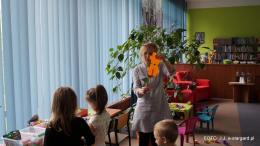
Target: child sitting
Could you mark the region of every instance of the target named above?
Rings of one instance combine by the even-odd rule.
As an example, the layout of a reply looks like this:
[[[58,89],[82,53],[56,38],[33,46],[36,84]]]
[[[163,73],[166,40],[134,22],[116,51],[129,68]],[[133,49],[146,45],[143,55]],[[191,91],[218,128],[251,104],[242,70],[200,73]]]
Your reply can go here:
[[[164,119],[166,120],[159,121],[154,127],[154,131],[155,141],[158,146],[175,146],[175,142],[178,136],[178,129],[176,124],[174,120],[170,119]]]
[[[65,145],[70,146],[83,146],[83,142],[81,139],[82,135],[85,139],[85,144],[90,145],[91,145],[95,142],[95,138],[93,134],[91,133],[90,128],[82,118],[78,117],[76,117],[77,103],[77,97],[74,91],[69,87],[60,87],[55,91],[52,104],[51,115],[53,112],[53,119],[49,122],[48,123],[45,132],[44,142],[44,146],[56,146],[60,145],[65,146]]]
[[[86,100],[90,105],[92,109],[92,110],[96,112],[97,113],[90,118],[88,123],[92,132],[95,136],[95,144],[92,146],[105,146],[105,138],[108,131],[108,127],[110,122],[110,114],[106,111],[106,107],[105,107],[107,103],[108,97],[106,90],[101,84],[98,84],[97,86],[88,90],[86,96],[85,95]]]

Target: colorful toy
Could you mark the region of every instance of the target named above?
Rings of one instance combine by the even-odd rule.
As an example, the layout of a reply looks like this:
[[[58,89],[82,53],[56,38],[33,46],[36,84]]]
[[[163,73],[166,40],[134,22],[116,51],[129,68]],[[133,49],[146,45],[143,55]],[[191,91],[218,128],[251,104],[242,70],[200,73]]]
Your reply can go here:
[[[208,140],[206,139],[204,139],[204,143],[207,143]]]
[[[229,144],[225,141],[227,140],[223,140],[222,142],[223,144],[227,145]]]
[[[191,101],[188,101],[187,104],[190,105],[191,105]]]
[[[213,139],[211,138],[210,137],[209,142],[213,142]]]
[[[30,138],[27,140],[21,142],[24,144],[25,144],[31,141]]]
[[[199,141],[195,140],[195,144],[198,144],[198,142]]]
[[[218,143],[217,138],[216,140],[215,138],[214,143]]]

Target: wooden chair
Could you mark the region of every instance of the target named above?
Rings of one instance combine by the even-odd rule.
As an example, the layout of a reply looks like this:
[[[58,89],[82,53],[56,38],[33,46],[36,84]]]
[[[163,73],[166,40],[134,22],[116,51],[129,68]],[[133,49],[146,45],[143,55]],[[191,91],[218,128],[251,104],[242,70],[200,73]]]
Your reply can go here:
[[[110,124],[108,129],[108,133],[105,140],[106,143],[110,144],[110,146],[113,145],[119,146],[119,143],[123,140],[128,137],[129,139],[129,146],[131,146],[131,144],[130,131],[128,122],[129,120],[129,111],[121,115],[116,117],[113,119],[111,119]],[[128,133],[128,135],[120,133],[119,134],[119,129],[123,128],[126,124],[127,125]]]

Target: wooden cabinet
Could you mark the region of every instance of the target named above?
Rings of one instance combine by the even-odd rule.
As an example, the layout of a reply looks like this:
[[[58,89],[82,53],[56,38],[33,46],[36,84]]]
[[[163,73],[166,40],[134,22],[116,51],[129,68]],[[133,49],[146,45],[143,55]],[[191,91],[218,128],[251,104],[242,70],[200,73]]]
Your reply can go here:
[[[223,64],[223,60],[226,59],[235,60],[239,60],[241,65],[242,63],[247,64],[260,64],[260,51],[259,53],[260,47],[259,40],[251,37],[252,38],[239,38],[219,39],[213,39],[213,47],[216,52],[213,58],[213,63],[219,64]]]
[[[239,71],[239,75],[243,70],[245,73],[245,80],[247,77],[247,73],[250,72],[251,74],[251,82],[256,84],[253,85],[255,86],[250,86],[250,91],[249,95],[250,99],[248,100],[257,100],[258,92],[260,92],[260,64],[205,64],[206,68],[204,71],[204,69],[200,69],[199,73],[197,76],[197,71],[196,69],[192,70],[190,64],[177,64],[175,65],[177,73],[179,71],[190,71],[193,79],[208,79],[211,81],[212,89],[212,98],[219,98],[232,99],[233,97],[233,87],[228,83],[231,82],[235,82],[236,80],[236,73],[238,69]]]

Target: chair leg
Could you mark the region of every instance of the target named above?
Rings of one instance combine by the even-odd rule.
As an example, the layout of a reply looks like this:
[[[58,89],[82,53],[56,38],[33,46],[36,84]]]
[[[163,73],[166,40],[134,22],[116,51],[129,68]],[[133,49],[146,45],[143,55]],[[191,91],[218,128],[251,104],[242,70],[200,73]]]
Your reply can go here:
[[[183,146],[184,142],[184,135],[181,135],[181,146]]]
[[[187,134],[186,137],[186,143],[190,142],[189,141],[189,134]]]
[[[195,146],[195,140],[194,133],[192,134],[193,136],[193,140],[194,146]]]
[[[211,120],[212,124],[212,131],[214,131],[214,129],[213,126],[214,128],[213,123],[213,119]]]
[[[200,128],[202,128],[203,121],[201,119],[200,122]]]
[[[209,122],[211,121],[207,121],[207,134],[209,134],[209,125],[210,123]]]
[[[131,146],[131,140],[130,133],[130,129],[128,127],[128,132],[129,142],[129,146]]]
[[[110,146],[112,146],[111,142],[110,133],[108,133],[109,143]]]

